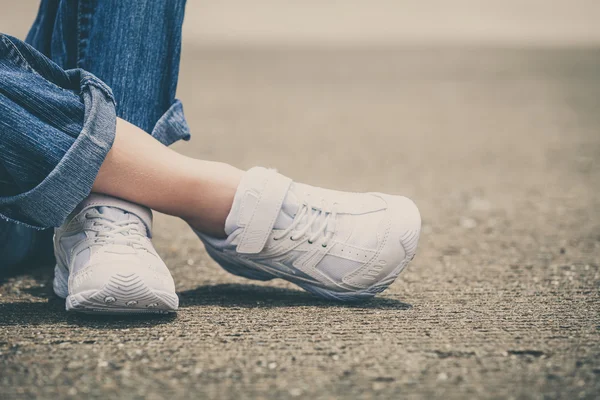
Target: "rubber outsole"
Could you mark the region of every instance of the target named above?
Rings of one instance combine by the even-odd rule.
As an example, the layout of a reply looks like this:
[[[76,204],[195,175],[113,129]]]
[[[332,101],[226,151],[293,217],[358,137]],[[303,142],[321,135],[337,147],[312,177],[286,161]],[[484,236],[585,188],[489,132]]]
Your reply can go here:
[[[123,274],[113,274],[100,290],[91,290],[69,294],[68,287],[68,270],[58,265],[55,268],[55,276],[53,284],[55,293],[60,297],[66,299],[65,306],[67,311],[97,314],[167,314],[176,312],[179,300],[176,294],[155,290],[147,286],[142,278],[135,273]]]
[[[350,291],[342,291],[329,289],[321,286],[314,285],[304,281],[285,276],[280,276],[273,272],[266,270],[260,270],[244,265],[240,265],[231,260],[222,252],[205,242],[205,247],[209,255],[225,270],[235,275],[249,279],[265,281],[277,278],[286,280],[296,285],[310,293],[318,297],[330,300],[345,302],[356,302],[368,300],[387,289],[396,279],[414,257],[419,237],[419,230],[412,231],[408,230],[401,239],[406,255],[405,259],[387,276],[377,283],[365,289]],[[264,269],[269,269],[266,265]]]

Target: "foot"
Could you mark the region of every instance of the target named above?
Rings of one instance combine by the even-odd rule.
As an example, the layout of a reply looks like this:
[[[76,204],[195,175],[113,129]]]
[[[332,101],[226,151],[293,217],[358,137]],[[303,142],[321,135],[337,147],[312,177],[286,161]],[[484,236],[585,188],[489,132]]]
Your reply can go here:
[[[230,273],[252,279],[265,280],[280,278],[287,280],[316,295],[329,299],[348,301],[367,299],[386,289],[414,257],[420,232],[421,222],[419,211],[413,202],[405,197],[374,193],[351,193],[329,190],[296,183],[272,170],[256,167],[246,172],[236,192],[232,208],[225,225],[226,239],[219,239],[197,232],[211,257]]]
[[[57,262],[53,287],[56,294],[66,300],[66,310],[93,313],[165,313],[177,311],[178,301],[171,275],[163,262],[156,252],[150,239],[152,215],[149,209],[116,198],[93,194],[84,200],[61,227],[56,229],[54,239],[55,254]]]

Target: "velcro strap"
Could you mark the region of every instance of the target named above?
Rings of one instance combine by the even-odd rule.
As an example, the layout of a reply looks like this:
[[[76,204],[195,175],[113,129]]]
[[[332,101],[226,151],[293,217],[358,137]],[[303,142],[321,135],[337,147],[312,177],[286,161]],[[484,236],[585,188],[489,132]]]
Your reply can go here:
[[[236,251],[242,254],[256,254],[262,251],[272,230],[290,186],[293,181],[273,170],[269,170],[267,173],[261,172],[263,183],[256,186],[261,187],[258,200],[254,205],[252,209],[248,211],[250,215],[249,219],[242,234],[238,245]],[[246,173],[254,172],[251,170]]]

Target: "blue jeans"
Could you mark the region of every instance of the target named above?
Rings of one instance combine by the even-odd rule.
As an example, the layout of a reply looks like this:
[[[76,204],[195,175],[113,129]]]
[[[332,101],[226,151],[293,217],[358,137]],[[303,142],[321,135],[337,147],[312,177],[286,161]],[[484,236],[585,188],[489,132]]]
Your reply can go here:
[[[180,139],[188,140],[190,135],[181,104],[175,97],[178,75],[185,0],[162,1],[146,0],[96,1],[92,0],[42,0],[38,15],[25,42],[0,33],[0,266],[13,264],[39,252],[38,246],[50,239],[34,240],[29,237],[39,235],[33,231],[59,226],[74,209],[90,192],[97,173],[113,142],[117,116],[138,126],[167,146]]]

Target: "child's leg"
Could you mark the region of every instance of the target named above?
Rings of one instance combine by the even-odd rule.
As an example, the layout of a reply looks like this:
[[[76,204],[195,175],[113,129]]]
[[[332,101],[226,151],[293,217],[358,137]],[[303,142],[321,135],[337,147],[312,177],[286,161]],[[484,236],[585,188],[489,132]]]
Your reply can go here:
[[[172,151],[137,127],[120,119],[115,134],[114,113],[110,91],[103,83],[87,73],[63,70],[29,46],[9,36],[0,36],[0,74],[2,78],[0,105],[3,117],[0,123],[0,161],[6,171],[6,179],[0,179],[0,213],[8,218],[37,227],[58,226],[89,192],[93,182],[95,191],[118,197],[184,218],[197,228],[216,235],[223,234],[223,226],[242,172],[225,164],[190,159]],[[117,138],[112,151],[107,155],[116,134]],[[103,169],[96,180],[101,163]]]
[[[175,99],[181,48],[181,29],[185,8],[185,0],[175,0],[167,3],[150,0],[88,3],[73,8],[73,2],[41,0],[38,14],[25,41],[63,69],[82,68],[101,78],[110,87],[117,101],[116,115],[140,127],[163,143],[168,145],[177,140],[189,138],[189,133],[180,102]],[[5,248],[0,250],[0,265],[14,265],[16,261],[30,263],[35,255],[35,262],[53,263],[51,237],[54,230],[40,231],[4,222],[0,231],[7,232],[5,240],[0,233],[0,249],[4,243]],[[0,184],[11,182],[12,178],[0,164]],[[0,196],[20,192],[19,187],[12,191],[5,187]],[[8,237],[13,244],[17,237],[22,245],[10,244]]]
[[[225,220],[230,210],[234,195],[243,172],[238,169],[223,163],[193,159],[182,155],[166,147],[135,126],[118,118],[115,140],[112,148],[101,167],[92,190],[131,201],[161,212],[181,217],[198,230],[217,236],[223,236]]]

